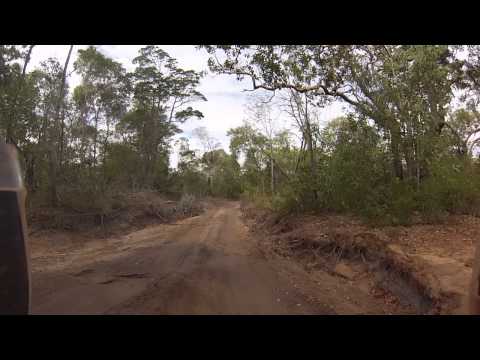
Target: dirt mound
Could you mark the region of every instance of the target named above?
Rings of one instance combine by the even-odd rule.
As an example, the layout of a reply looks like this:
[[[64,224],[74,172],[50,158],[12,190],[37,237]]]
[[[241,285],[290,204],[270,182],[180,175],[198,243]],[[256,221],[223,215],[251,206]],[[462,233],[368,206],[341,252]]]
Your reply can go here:
[[[63,230],[86,233],[94,232],[96,236],[108,236],[130,230],[140,229],[153,223],[166,223],[186,217],[198,215],[203,211],[203,206],[197,199],[185,197],[179,200],[170,199],[156,192],[138,192],[123,195],[115,200],[109,209],[85,211],[76,211],[64,208],[37,208],[29,211],[28,218],[29,227],[32,233],[44,230]]]
[[[67,257],[68,253],[81,249],[93,240],[110,238],[127,234],[154,224],[171,223],[178,220],[198,215],[204,211],[204,202],[192,198],[177,200],[169,199],[157,193],[151,192],[137,192],[139,193],[126,194],[116,210],[104,213],[77,213],[64,209],[38,208],[30,213],[28,222],[29,234],[29,245],[32,258],[41,266],[42,262],[48,263],[52,258],[61,259]]]
[[[454,219],[442,226],[438,225],[433,229],[428,225],[417,225],[410,227],[369,228],[358,220],[344,216],[288,216],[282,218],[267,211],[244,206],[244,216],[250,220],[254,229],[264,232],[264,247],[284,257],[295,257],[307,268],[313,271],[320,269],[354,281],[363,277],[369,277],[374,280],[375,286],[371,291],[374,295],[380,293],[387,298],[393,297],[402,306],[413,308],[415,313],[430,314],[462,313],[471,271],[468,262],[473,255],[473,239],[458,234],[468,233],[474,235],[480,230],[480,226],[464,229],[465,223],[472,225],[478,219]],[[441,237],[431,235],[442,233]]]

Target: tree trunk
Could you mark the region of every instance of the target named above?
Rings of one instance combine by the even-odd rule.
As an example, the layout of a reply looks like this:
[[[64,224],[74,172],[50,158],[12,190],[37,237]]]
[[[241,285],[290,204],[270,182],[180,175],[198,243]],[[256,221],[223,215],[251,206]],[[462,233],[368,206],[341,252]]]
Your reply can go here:
[[[36,189],[35,184],[35,152],[29,152],[25,154],[25,183],[27,188],[29,192],[34,193]]]
[[[63,168],[63,163],[64,157],[63,155],[64,151],[65,131],[65,125],[64,121],[65,115],[65,109],[63,109],[62,112],[61,118],[62,120],[60,124],[61,129],[60,130],[60,141],[59,147],[60,145],[59,153],[60,157],[59,158],[59,164],[61,171]]]
[[[310,127],[311,126],[307,125],[309,130],[308,129],[309,132],[307,136],[307,150],[309,154],[310,164],[310,169],[311,181],[316,181],[316,161],[314,152],[313,145],[312,137],[310,131]],[[316,190],[314,186],[313,189],[313,194],[314,200],[318,200],[318,195]]]
[[[57,182],[57,173],[58,163],[57,159],[56,134],[59,123],[64,121],[60,117],[60,109],[61,109],[65,94],[66,75],[68,66],[73,48],[71,44],[68,54],[63,70],[62,75],[62,82],[60,87],[59,96],[56,107],[55,116],[56,124],[54,124],[52,131],[52,136],[50,140],[49,149],[49,184],[50,202],[51,206],[55,207],[58,205]]]
[[[404,178],[403,174],[403,170],[400,141],[401,142],[400,130],[397,123],[390,129],[390,133],[391,149],[393,157],[393,168],[395,176],[401,180]]]
[[[58,205],[57,179],[57,161],[56,150],[54,146],[50,146],[49,153],[49,174],[50,180],[49,195],[50,205],[54,207]]]
[[[25,168],[25,174],[27,189],[33,192],[34,174],[33,168],[34,164],[34,154],[32,153],[27,154],[23,152],[13,135],[12,127],[16,120],[17,114],[17,104],[18,98],[23,88],[25,81],[25,77],[27,66],[30,60],[32,51],[35,45],[31,45],[26,55],[23,67],[22,72],[20,83],[15,95],[12,107],[11,115],[7,125],[6,138],[6,142],[12,143],[16,148],[19,154],[23,160]]]
[[[275,191],[274,171],[273,151],[273,147],[272,144],[270,144],[270,148],[271,158],[270,162],[271,176],[271,192],[272,196],[274,195]]]
[[[302,137],[300,149],[299,149],[295,167],[294,174],[296,174],[298,170],[300,163],[300,162],[302,158],[302,154],[304,150],[305,136],[303,135]]]
[[[406,164],[406,178],[407,180],[411,180],[415,178],[416,176],[416,169],[414,156],[413,149],[408,145],[410,144],[406,144],[405,146],[404,144],[404,152]]]
[[[93,164],[95,168],[97,164],[97,151],[98,125],[98,118],[99,110],[97,107],[95,111],[94,124],[95,128],[94,139],[93,158]]]
[[[9,120],[7,125],[5,141],[8,143],[11,143],[21,152],[16,140],[13,135],[13,125],[16,119],[17,102],[21,91],[22,91],[25,80],[26,69],[31,57],[32,50],[35,45],[31,45],[29,49],[25,58],[24,65],[22,71],[20,82],[17,89],[13,102]]]
[[[317,178],[316,177],[316,161],[313,146],[313,139],[311,125],[309,120],[308,111],[308,99],[305,94],[305,122],[307,133],[307,149],[309,153],[310,161],[310,169],[311,181],[315,182]],[[313,187],[313,197],[315,201],[318,199],[318,194],[314,185]]]

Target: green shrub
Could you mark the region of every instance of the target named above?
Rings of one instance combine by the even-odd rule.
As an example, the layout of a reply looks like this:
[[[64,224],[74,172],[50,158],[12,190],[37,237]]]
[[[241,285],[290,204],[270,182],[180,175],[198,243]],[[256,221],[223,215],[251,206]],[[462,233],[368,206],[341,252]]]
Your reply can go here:
[[[479,207],[480,203],[480,177],[470,162],[451,158],[435,162],[432,166],[432,171],[431,176],[422,183],[421,189],[418,200],[422,207],[421,211],[425,214],[435,214],[441,212],[446,212],[458,214],[466,214],[475,213]]]

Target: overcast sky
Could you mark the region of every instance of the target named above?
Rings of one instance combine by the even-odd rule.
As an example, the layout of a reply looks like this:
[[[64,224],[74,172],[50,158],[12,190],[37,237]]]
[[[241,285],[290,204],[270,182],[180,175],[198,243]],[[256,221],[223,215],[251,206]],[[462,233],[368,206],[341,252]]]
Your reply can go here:
[[[218,140],[227,151],[229,140],[226,133],[230,128],[241,125],[245,116],[245,105],[249,93],[241,90],[251,88],[251,83],[245,80],[240,82],[233,76],[212,74],[208,72],[201,82],[199,90],[206,96],[208,102],[199,102],[193,105],[204,114],[204,118],[200,120],[189,120],[181,126],[184,133],[179,135],[191,138],[191,132],[195,127],[205,126],[210,134]],[[158,45],[177,60],[180,66],[186,70],[192,69],[197,71],[208,70],[207,62],[208,54],[203,50],[198,50],[192,45]],[[127,70],[133,70],[132,59],[138,55],[138,50],[145,45],[102,45],[97,47],[102,53],[123,64]],[[40,62],[54,56],[63,64],[68,53],[69,45],[36,45],[33,50],[29,67],[37,67]],[[321,121],[324,122],[342,114],[342,105],[337,103],[321,111]],[[77,50],[88,47],[85,45],[75,45],[68,70],[73,71],[73,63],[77,57]],[[80,81],[79,76],[73,73],[69,79],[70,88],[73,89]],[[174,151],[171,161],[171,166],[176,166],[177,155]],[[200,146],[193,138],[191,142],[193,148]]]

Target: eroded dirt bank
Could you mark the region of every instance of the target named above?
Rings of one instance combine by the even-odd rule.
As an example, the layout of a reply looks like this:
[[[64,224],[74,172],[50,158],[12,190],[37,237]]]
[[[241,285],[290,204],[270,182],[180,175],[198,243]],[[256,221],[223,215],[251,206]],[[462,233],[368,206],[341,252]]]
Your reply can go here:
[[[370,302],[374,299],[383,300],[386,312],[397,313],[428,314],[462,314],[466,312],[465,301],[471,274],[471,266],[475,242],[480,234],[480,220],[472,217],[452,217],[443,225],[417,225],[409,227],[395,227],[371,228],[351,218],[339,216],[293,216],[281,218],[267,211],[248,206],[243,206],[243,213],[252,230],[261,241],[260,246],[272,256],[296,259],[312,277],[327,273],[343,280],[353,287],[352,291],[355,297],[362,292],[366,292],[371,296],[364,301]]]

